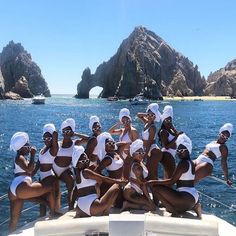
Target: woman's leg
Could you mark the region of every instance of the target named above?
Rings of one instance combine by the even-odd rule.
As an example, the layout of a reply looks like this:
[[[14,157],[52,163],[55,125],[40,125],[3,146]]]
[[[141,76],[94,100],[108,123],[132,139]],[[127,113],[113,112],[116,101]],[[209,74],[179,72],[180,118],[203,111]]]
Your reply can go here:
[[[206,177],[211,175],[213,170],[213,166],[211,164],[204,162],[206,163],[201,163],[195,166],[195,183]]]
[[[24,201],[20,199],[16,199],[18,200],[10,200],[10,218],[9,229],[9,233],[10,233],[16,230],[16,227],[20,216]]]
[[[102,215],[106,212],[109,211],[115,201],[120,190],[120,188],[118,184],[113,184],[109,189],[104,195],[101,199],[98,199],[93,202],[90,209],[91,216],[95,216]]]
[[[148,157],[147,158],[146,167],[147,165],[148,173],[148,179],[152,179],[153,180],[158,179],[158,164],[162,159],[162,153],[160,149],[159,149],[156,148],[151,151],[151,155]]]
[[[169,153],[167,152],[163,152],[163,157],[161,161],[162,166],[163,164],[164,170],[164,179],[166,179],[171,178],[175,170],[176,166],[175,160],[173,156]]]
[[[123,175],[124,179],[127,179],[128,181],[129,178],[131,167],[133,160],[133,158],[129,155],[128,154],[124,161],[124,166]]]

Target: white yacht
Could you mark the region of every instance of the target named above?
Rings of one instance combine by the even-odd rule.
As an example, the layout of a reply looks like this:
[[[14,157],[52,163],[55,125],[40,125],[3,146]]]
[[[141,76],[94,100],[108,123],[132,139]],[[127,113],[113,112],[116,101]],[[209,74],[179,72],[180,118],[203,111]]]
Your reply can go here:
[[[45,99],[46,99],[42,94],[40,95],[34,96],[32,99],[32,104],[45,104]]]

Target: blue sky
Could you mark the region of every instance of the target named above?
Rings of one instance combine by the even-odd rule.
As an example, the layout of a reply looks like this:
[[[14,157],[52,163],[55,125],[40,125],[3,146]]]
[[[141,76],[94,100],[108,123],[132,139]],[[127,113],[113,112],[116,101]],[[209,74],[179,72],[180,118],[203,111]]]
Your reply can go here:
[[[93,74],[99,64],[113,56],[121,43],[133,30],[135,26],[143,25],[164,39],[168,44],[187,57],[194,63],[198,65],[201,74],[207,77],[209,73],[223,67],[230,61],[236,58],[236,20],[235,15],[236,1],[232,0],[128,0],[42,0],[38,1],[28,0],[0,0],[0,51],[11,40],[22,43],[25,49],[31,54],[34,61],[39,65],[52,93],[75,94],[77,85],[85,68],[90,67]]]

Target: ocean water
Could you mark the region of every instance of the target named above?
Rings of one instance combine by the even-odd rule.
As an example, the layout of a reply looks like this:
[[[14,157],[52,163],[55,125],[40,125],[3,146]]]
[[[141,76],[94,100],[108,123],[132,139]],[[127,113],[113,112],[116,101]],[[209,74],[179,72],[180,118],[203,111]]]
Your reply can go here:
[[[126,107],[130,110],[134,125],[140,133],[143,127],[142,123],[136,118],[136,113],[145,111],[146,106],[142,105],[134,106],[130,105],[129,101],[108,102],[104,99],[76,99],[71,96],[65,95],[56,95],[47,99],[45,105],[32,105],[30,99],[19,101],[0,101],[0,197],[7,193],[9,185],[13,178],[13,169],[14,153],[9,150],[9,144],[11,136],[18,131],[26,131],[29,135],[31,144],[36,146],[38,150],[43,146],[41,139],[43,125],[47,123],[54,123],[59,131],[61,122],[67,118],[74,118],[76,122],[76,130],[81,133],[90,134],[88,126],[89,116],[96,115],[100,117],[103,131],[107,131],[114,123],[118,121],[118,115],[121,108]],[[236,101],[182,101],[160,102],[160,111],[168,104],[172,105],[174,109],[174,123],[177,129],[183,131],[192,139],[193,145],[192,159],[195,159],[202,151],[207,143],[216,139],[220,126],[227,122],[233,123],[236,129]],[[228,140],[227,144],[229,149],[228,166],[230,178],[234,181],[235,188],[230,188],[224,184],[209,178],[205,179],[195,186],[202,194],[200,198],[204,212],[210,213],[220,217],[235,225],[236,225],[236,142],[236,135],[233,134],[232,138]],[[1,225],[9,216],[9,200],[6,198],[0,201],[0,235],[6,230],[7,224]],[[19,224],[22,225],[31,220],[36,219],[39,214],[38,207],[34,207],[28,211],[22,213]],[[213,175],[222,180],[223,174],[220,165],[219,159],[215,164]],[[34,204],[25,202],[24,209],[34,206]],[[158,129],[161,124],[157,124]],[[58,137],[61,138],[61,132]],[[63,199],[65,203],[65,195]]]

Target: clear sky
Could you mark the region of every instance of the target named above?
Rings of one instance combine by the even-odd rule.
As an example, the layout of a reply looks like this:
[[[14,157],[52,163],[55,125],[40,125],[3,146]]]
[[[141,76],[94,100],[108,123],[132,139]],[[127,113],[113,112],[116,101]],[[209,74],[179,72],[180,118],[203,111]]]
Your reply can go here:
[[[167,42],[172,47],[190,59],[193,63],[198,65],[201,74],[207,77],[209,73],[223,67],[230,61],[236,58],[236,0],[230,0],[82,0],[0,0],[0,51],[11,40],[21,43],[41,69],[43,75],[47,82],[52,93],[75,94],[77,85],[85,68],[89,66],[93,74],[99,64],[113,56],[121,43],[133,30],[135,26],[142,25],[153,31]]]

